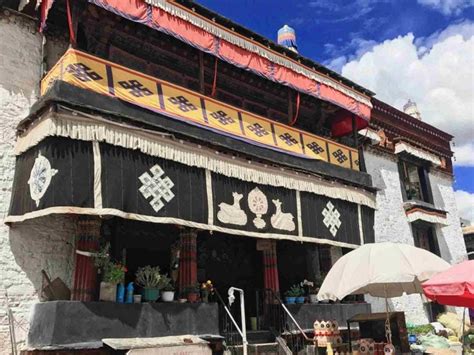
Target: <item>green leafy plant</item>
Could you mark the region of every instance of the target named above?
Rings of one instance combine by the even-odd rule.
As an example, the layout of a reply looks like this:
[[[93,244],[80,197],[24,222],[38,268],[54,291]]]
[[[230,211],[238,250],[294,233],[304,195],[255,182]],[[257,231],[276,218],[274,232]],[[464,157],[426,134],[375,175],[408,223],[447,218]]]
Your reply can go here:
[[[163,277],[160,273],[160,268],[157,266],[153,267],[149,265],[144,267],[140,267],[135,274],[136,278],[136,283],[140,286],[146,288],[159,288],[162,284],[162,277]]]
[[[162,275],[160,280],[160,284],[158,288],[159,288],[163,291],[171,291],[171,292],[175,290],[175,288],[172,282],[171,278],[170,278],[166,275]]]
[[[185,288],[185,290],[186,294],[194,293],[199,294],[200,292],[200,284],[198,283],[194,285],[191,285]]]
[[[110,245],[108,242],[94,257],[94,265],[98,268],[99,272],[102,276],[102,281],[114,284],[119,284],[117,283],[123,282],[125,274],[128,270],[125,266],[119,263],[112,261],[109,254]]]
[[[285,292],[285,296],[288,297],[298,297],[303,296],[304,292],[303,288],[300,285],[296,284],[294,286],[293,284],[289,290]]]
[[[430,333],[434,333],[434,329],[432,325],[430,324],[426,324],[424,325],[420,325],[414,326],[416,325],[411,325],[407,326],[408,333],[413,334],[420,335],[424,335]]]

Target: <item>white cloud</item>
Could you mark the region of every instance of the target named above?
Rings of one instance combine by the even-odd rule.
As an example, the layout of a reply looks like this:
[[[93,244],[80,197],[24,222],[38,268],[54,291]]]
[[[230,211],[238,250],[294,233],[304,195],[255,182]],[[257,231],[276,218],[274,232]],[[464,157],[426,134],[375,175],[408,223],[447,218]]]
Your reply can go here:
[[[400,109],[409,98],[416,102],[424,121],[455,136],[457,159],[456,164],[472,166],[474,157],[474,22],[465,21],[451,26],[428,37],[415,39],[414,35],[410,33],[373,46],[369,51],[344,65],[341,71],[343,75],[368,88],[377,93],[376,97]],[[335,66],[343,61],[336,57]]]
[[[453,148],[455,155],[455,165],[461,166],[465,166],[474,167],[474,143],[467,143],[459,147],[453,147]],[[471,131],[471,136],[474,141],[474,132]]]
[[[460,217],[468,220],[472,223],[474,223],[474,194],[461,190],[457,190],[459,191],[455,191],[455,196],[459,212]]]
[[[439,11],[445,15],[458,15],[466,8],[474,6],[473,0],[418,0],[418,4],[425,5]]]

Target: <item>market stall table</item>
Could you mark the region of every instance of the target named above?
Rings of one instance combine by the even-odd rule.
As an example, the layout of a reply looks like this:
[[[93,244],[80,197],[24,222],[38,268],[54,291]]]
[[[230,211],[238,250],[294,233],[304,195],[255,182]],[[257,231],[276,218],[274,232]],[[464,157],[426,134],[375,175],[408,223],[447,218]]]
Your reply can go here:
[[[387,317],[387,313],[384,312],[380,313],[365,313],[359,314],[347,320],[347,324],[349,340],[350,351],[352,351],[352,342],[350,329],[351,323],[359,323],[359,328],[360,338],[371,338],[378,342],[385,342],[385,324]],[[392,336],[392,342],[395,347],[399,349],[401,353],[410,353],[410,348],[409,344],[404,312],[390,312],[388,315]]]

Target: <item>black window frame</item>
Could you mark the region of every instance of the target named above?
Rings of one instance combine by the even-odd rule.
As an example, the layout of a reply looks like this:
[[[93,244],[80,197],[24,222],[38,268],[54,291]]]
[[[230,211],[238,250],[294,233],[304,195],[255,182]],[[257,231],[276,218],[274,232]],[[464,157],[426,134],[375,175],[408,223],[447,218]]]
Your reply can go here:
[[[411,201],[419,201],[428,203],[433,204],[433,197],[431,188],[430,177],[429,179],[430,164],[423,161],[419,159],[413,158],[407,155],[405,155],[399,158],[398,166],[401,188],[404,202]],[[413,184],[414,182],[409,182],[409,177],[407,171],[407,166],[416,167],[418,175],[419,184],[420,196],[411,197],[408,193],[408,188],[407,184]]]

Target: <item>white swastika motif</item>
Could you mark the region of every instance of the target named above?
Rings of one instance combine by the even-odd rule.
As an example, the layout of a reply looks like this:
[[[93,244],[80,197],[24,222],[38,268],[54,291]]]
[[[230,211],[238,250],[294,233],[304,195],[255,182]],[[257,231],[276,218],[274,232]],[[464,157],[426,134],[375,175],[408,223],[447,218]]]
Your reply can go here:
[[[168,177],[164,176],[164,172],[159,165],[155,165],[150,169],[151,175],[147,172],[143,173],[139,178],[142,185],[139,190],[145,199],[152,198],[149,202],[154,211],[157,212],[165,206],[162,200],[169,202],[173,199],[175,195],[172,191],[172,188],[174,185],[173,181]]]
[[[325,205],[327,206],[323,209],[322,214],[324,217],[323,221],[324,225],[328,228],[331,234],[335,237],[342,223],[339,217],[341,216],[339,212],[330,201]]]

